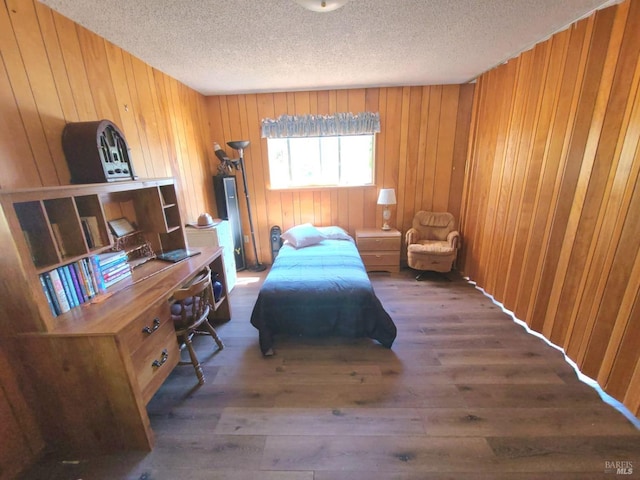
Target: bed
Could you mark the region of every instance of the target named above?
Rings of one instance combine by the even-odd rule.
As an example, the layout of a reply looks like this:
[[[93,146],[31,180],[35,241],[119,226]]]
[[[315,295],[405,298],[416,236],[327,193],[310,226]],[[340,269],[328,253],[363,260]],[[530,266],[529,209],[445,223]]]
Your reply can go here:
[[[273,355],[274,335],[283,334],[294,336],[305,336],[368,337],[377,341],[385,347],[391,348],[397,332],[395,324],[375,294],[353,239],[338,227],[317,227],[321,237],[315,236],[312,242],[295,242],[296,238],[282,234],[286,240],[280,249],[271,269],[260,290],[251,315],[251,323],[259,332],[260,349],[265,356]]]

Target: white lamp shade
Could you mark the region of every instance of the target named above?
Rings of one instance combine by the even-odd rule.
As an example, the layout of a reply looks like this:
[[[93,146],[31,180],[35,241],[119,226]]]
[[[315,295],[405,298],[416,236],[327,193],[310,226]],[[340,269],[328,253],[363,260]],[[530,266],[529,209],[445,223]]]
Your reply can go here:
[[[349,0],[293,0],[302,6],[307,9],[316,12],[328,12],[336,10],[346,4]]]
[[[395,189],[392,188],[388,189],[381,189],[378,197],[377,204],[382,205],[395,205],[396,203]]]

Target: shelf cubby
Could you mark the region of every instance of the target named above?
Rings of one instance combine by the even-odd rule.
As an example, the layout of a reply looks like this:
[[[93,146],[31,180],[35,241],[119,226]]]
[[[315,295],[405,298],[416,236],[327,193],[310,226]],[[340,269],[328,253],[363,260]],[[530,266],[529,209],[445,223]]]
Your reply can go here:
[[[159,187],[162,199],[163,206],[172,206],[177,205],[177,198],[175,188],[172,186],[165,185]]]
[[[186,242],[184,234],[184,230],[178,226],[171,231],[167,233],[163,233],[159,234],[160,249],[155,252],[164,251],[169,251],[182,248],[185,248]]]
[[[136,199],[134,203],[140,229],[147,231],[159,233],[166,232],[167,228],[164,212],[163,204],[158,187],[152,187],[139,190],[135,192]]]
[[[164,212],[167,229],[167,233],[177,228],[181,228],[180,221],[181,221],[180,216],[179,210],[177,204],[172,205],[164,207]]]
[[[53,237],[53,233],[49,225],[42,201],[37,200],[14,203],[15,212],[31,255],[31,258],[36,268],[42,268],[57,264],[60,260]]]
[[[83,231],[89,250],[98,250],[111,245],[112,241],[111,236],[109,235],[104,212],[99,197],[96,195],[75,196],[74,199],[81,222],[85,219],[90,229],[89,238],[87,238],[87,232]]]
[[[76,207],[72,197],[65,197],[43,200],[43,201],[49,224],[52,231],[56,246],[62,261],[75,257],[87,254],[88,250]]]

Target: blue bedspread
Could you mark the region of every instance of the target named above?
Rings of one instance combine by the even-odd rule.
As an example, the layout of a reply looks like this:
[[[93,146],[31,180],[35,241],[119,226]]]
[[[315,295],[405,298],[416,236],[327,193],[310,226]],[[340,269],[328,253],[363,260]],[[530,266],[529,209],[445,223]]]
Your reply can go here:
[[[325,240],[315,245],[297,249],[287,244],[283,245],[260,291],[251,316],[251,324],[259,330],[260,347],[263,354],[269,354],[273,346],[273,336],[279,334],[318,336],[370,337],[390,349],[396,336],[396,326],[377,298],[355,245],[349,240]]]

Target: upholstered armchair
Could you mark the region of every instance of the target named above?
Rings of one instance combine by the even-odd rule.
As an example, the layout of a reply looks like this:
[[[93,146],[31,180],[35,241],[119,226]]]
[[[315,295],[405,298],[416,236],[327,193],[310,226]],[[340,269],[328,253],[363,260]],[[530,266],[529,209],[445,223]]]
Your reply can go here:
[[[453,267],[460,241],[460,236],[455,227],[455,220],[452,214],[445,212],[440,213],[423,211],[419,211],[415,215],[410,229],[405,234],[407,250],[408,267],[422,271],[449,272]]]

